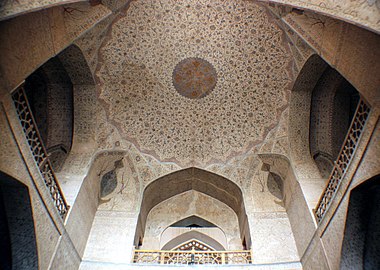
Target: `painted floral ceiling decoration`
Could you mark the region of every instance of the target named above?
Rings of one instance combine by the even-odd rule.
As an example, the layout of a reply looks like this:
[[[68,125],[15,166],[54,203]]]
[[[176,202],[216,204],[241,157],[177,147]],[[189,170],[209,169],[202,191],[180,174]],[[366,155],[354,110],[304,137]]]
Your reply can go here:
[[[281,31],[269,15],[266,8],[251,1],[229,0],[140,0],[131,2],[130,6],[115,19],[109,31],[107,39],[100,49],[99,55],[100,59],[96,74],[100,85],[99,98],[107,111],[108,120],[115,124],[124,138],[134,143],[142,152],[151,154],[162,161],[172,161],[183,166],[224,162],[235,155],[244,153],[264,140],[268,132],[278,124],[280,114],[288,106],[288,97],[291,78],[288,69],[292,61]],[[194,60],[200,61],[197,67],[190,67]],[[195,71],[198,77],[192,77]],[[188,98],[194,94],[197,98]],[[187,63],[188,67],[181,66]],[[184,76],[187,71],[188,77]]]
[[[214,88],[216,84],[217,80],[217,76],[216,72],[214,68],[210,63],[203,59],[197,58],[186,58],[177,64],[173,72],[173,84],[175,88],[181,95],[192,99],[201,98],[205,96],[211,92]]]

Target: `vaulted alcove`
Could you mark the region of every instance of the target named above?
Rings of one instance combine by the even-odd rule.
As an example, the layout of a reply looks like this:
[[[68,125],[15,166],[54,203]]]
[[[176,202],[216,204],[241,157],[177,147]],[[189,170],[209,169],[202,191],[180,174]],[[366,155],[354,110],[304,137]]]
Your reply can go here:
[[[71,149],[73,136],[73,85],[69,76],[58,57],[54,57],[44,64],[26,79],[24,89],[41,137],[54,170],[58,173],[62,168],[64,163]]]
[[[310,141],[310,153],[317,165],[321,174],[324,178],[328,178],[332,170],[334,163],[337,158],[351,123],[360,98],[359,94],[351,84],[334,69],[328,66],[319,79],[316,85],[312,91],[312,95],[310,117],[310,129],[309,133]]]
[[[144,191],[135,238],[135,246],[151,247],[151,244],[155,243],[153,233],[158,227],[164,229],[174,223],[185,219],[189,212],[190,216],[202,214],[199,216],[214,224],[220,223],[227,224],[231,222],[230,228],[226,225],[225,229],[229,230],[227,238],[230,242],[232,249],[243,249],[243,241],[249,249],[251,244],[249,228],[242,195],[240,188],[231,181],[225,178],[207,171],[196,168],[189,168],[168,175],[160,178],[154,181],[147,186]],[[190,205],[194,205],[194,209],[188,209]],[[164,207],[156,208],[165,203]],[[223,225],[218,225],[223,231]],[[146,243],[148,237],[150,245]],[[161,224],[164,220],[167,225]],[[157,223],[161,218],[161,222]]]

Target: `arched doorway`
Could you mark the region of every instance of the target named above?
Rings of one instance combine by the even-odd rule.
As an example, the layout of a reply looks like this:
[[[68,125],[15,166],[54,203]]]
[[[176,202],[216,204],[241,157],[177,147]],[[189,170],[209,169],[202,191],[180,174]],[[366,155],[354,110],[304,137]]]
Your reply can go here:
[[[342,248],[342,252],[340,265],[340,269],[371,270],[380,269],[380,175],[378,175],[357,186],[351,191],[347,215]]]
[[[0,269],[7,270],[15,269],[22,270],[29,270],[38,269],[38,261],[35,231],[31,205],[28,188],[23,184],[6,174],[0,172]]]

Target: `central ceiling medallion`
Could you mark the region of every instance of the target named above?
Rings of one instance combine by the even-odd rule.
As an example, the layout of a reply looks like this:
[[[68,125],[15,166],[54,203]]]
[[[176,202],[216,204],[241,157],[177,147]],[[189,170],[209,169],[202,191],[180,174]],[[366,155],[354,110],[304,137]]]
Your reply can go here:
[[[178,93],[188,98],[193,99],[199,99],[204,97],[212,91],[215,87],[217,80],[217,74],[213,66],[207,61],[203,59],[199,58],[186,58],[178,63],[175,68],[173,72],[173,84]]]

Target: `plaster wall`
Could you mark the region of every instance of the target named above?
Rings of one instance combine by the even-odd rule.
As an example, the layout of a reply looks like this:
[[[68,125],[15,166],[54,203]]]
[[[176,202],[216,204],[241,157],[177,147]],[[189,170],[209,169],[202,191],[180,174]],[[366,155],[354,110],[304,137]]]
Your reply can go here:
[[[270,263],[295,262],[299,260],[299,257],[297,253],[296,246],[290,223],[286,212],[279,213],[279,212],[259,212],[255,213],[249,213],[248,216],[250,223],[252,242],[252,250],[254,261],[257,263]]]
[[[0,153],[0,170],[5,173],[16,179],[27,186],[29,190],[29,194],[31,201],[31,205],[33,214],[37,247],[38,260],[38,264],[41,269],[47,269],[53,256],[60,234],[57,228],[51,218],[45,204],[39,194],[16,145],[11,129],[8,123],[7,117],[1,105],[0,114],[0,136],[1,134]],[[7,152],[7,156],[3,154]]]
[[[73,244],[77,250],[80,257],[83,257],[84,251],[94,218],[98,205],[99,183],[98,185],[99,177],[97,174],[96,167],[97,166],[93,166],[90,170],[81,187],[67,219],[66,225],[66,229],[73,242]]]
[[[62,224],[60,219],[56,219],[50,215],[57,211],[51,202],[51,197],[45,199],[41,198],[41,191],[46,192],[46,186],[38,184],[40,180],[32,179],[30,169],[34,166],[34,161],[28,166],[33,166],[28,169],[25,164],[25,158],[21,156],[10,127],[7,120],[4,112],[2,109],[0,117],[2,137],[1,144],[1,153],[9,153],[6,155],[0,155],[0,169],[28,186],[31,199],[36,236],[37,248],[40,269],[48,269],[50,266],[53,269],[77,269],[79,265],[91,226],[94,214],[97,207],[97,199],[96,187],[91,181],[94,177],[87,179],[82,186],[80,194],[75,204],[71,205],[71,209],[66,221],[66,229]],[[24,140],[23,134],[20,134],[19,139]],[[14,121],[17,125],[18,118]],[[11,113],[8,117],[12,117]],[[91,191],[95,189],[95,193]]]
[[[33,160],[28,167],[24,163],[29,159],[27,154],[25,158],[19,153],[18,144],[15,140],[15,132],[21,141],[25,140],[22,134],[18,134],[18,130],[13,131],[9,124],[7,117],[11,117],[13,124],[17,125],[19,120],[14,118],[14,113],[7,115],[5,113],[1,105],[0,124],[1,136],[2,138],[0,146],[1,153],[7,153],[7,155],[0,155],[0,170],[17,179],[28,187],[31,200],[36,236],[39,269],[78,269],[85,247],[99,201],[99,179],[103,170],[111,169],[114,164],[113,160],[120,157],[116,154],[100,154],[95,159],[86,177],[80,182],[82,183],[74,204],[72,204],[64,226],[61,220],[50,214],[57,212],[51,201],[51,197],[41,198],[41,191],[46,193],[46,188],[44,184],[40,185],[38,180],[31,178],[31,170],[35,166]],[[104,167],[104,156],[109,162]],[[7,103],[7,107],[12,104]],[[26,142],[21,142],[21,146]],[[62,180],[58,176],[58,181]],[[74,172],[71,176],[75,176]]]
[[[92,7],[87,3],[79,3],[70,6],[74,9],[74,13],[67,13],[65,7],[61,6],[39,11],[14,18],[1,22],[0,27],[0,70],[4,77],[5,89],[8,93],[19,84],[36,69],[44,63],[50,58],[58,53],[73,42],[78,36],[82,34],[111,13],[106,7],[100,5]],[[78,10],[83,11],[78,13]]]
[[[96,115],[95,86],[90,84],[85,84],[83,85],[74,85],[73,97],[74,101],[74,121],[73,144],[70,152],[65,161],[63,168],[57,175],[60,180],[61,187],[69,204],[73,204],[75,201],[82,184],[87,174],[89,174],[92,163],[93,155],[95,155],[96,146],[94,133],[95,129]]]
[[[55,250],[55,253],[51,263],[48,269],[67,270],[74,270],[78,269],[81,261],[81,258],[74,246],[72,240],[66,232],[65,234],[64,234],[60,237],[59,241]]]
[[[380,65],[378,59],[380,59],[380,54],[377,49],[380,43],[380,36],[374,33],[354,25],[341,21],[320,15],[314,14],[307,12],[300,14],[293,12],[284,16],[282,20],[308,43],[315,51],[319,55],[334,68],[361,93],[372,106],[379,100],[379,93],[378,88],[380,84]]]
[[[299,257],[297,251],[295,236],[292,231],[290,220],[284,206],[284,200],[288,195],[283,187],[284,181],[280,179],[281,182],[273,182],[273,176],[264,171],[258,171],[255,176],[251,187],[252,197],[252,201],[248,216],[250,226],[252,241],[252,250],[254,258],[257,263],[274,262],[272,263],[299,261]]]
[[[277,209],[275,213],[276,213],[284,218],[284,213],[286,212],[296,247],[293,249],[298,251],[297,256],[301,258],[313,236],[316,227],[314,223],[313,218],[308,206],[302,189],[300,183],[297,179],[288,159],[281,155],[265,154],[261,154],[260,157],[262,161],[270,172],[278,175],[282,179],[283,187],[282,189],[283,199],[279,200],[273,196],[272,199],[272,204],[271,208]],[[260,174],[269,174],[263,172]]]
[[[132,257],[133,245],[138,215],[137,206],[140,199],[140,186],[138,181],[134,178],[130,167],[126,161],[126,153],[122,151],[116,151],[114,152],[107,152],[99,153],[92,166],[94,172],[96,181],[91,184],[96,185],[98,189],[92,194],[96,194],[97,210],[91,227],[91,231],[87,242],[82,261],[116,263],[130,263]],[[118,183],[114,190],[104,198],[100,197],[100,180],[105,173],[115,170]]]
[[[131,262],[133,249],[133,243],[138,213],[115,211],[108,211],[98,210],[96,214],[83,258],[83,262],[99,262],[100,264],[105,263],[125,263],[129,264]]]
[[[362,159],[360,166],[352,179],[351,183],[334,214],[330,219],[327,226],[323,230],[318,233],[316,237],[320,235],[330,268],[331,269],[339,269],[343,239],[344,235],[350,193],[352,189],[374,176],[380,174],[379,166],[380,162],[378,153],[379,151],[380,126],[378,122],[372,136],[372,138]]]

